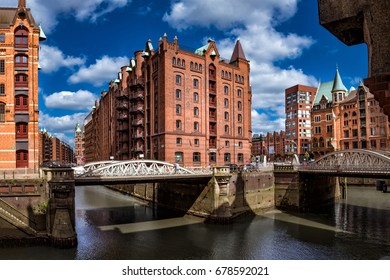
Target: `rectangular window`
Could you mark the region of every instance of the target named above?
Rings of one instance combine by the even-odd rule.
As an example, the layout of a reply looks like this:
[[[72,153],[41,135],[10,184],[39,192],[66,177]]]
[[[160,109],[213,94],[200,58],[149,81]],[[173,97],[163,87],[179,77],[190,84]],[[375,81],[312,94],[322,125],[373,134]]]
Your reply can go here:
[[[4,103],[0,103],[0,123],[6,122],[5,121],[5,105]]]
[[[194,139],[194,144],[195,146],[199,146],[199,139]]]
[[[344,137],[347,138],[349,137],[349,131],[348,130],[344,130]]]
[[[4,60],[0,60],[0,74],[5,74],[5,61]]]
[[[0,95],[5,95],[5,84],[0,84]]]
[[[332,131],[332,125],[328,125],[327,128],[327,133],[331,133]]]
[[[318,126],[314,127],[315,132],[314,130],[315,134],[320,134],[321,132],[321,127],[319,126]]]
[[[321,120],[321,116],[320,115],[316,115],[315,117],[314,115],[314,122],[320,122]]]
[[[0,35],[0,42],[3,43],[5,42],[5,35],[6,34],[2,33]]]

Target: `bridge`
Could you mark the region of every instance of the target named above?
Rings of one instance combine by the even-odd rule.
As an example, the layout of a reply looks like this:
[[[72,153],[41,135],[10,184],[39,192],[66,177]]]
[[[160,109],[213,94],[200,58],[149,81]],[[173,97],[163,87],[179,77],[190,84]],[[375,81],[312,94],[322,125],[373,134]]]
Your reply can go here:
[[[305,174],[316,174],[341,177],[356,177],[379,178],[390,178],[390,152],[385,151],[358,149],[353,149],[349,150],[343,150],[330,153],[323,156],[311,164],[299,166],[298,171]]]
[[[190,169],[166,162],[154,160],[130,160],[126,161],[102,161],[89,163],[84,166],[84,173],[76,175],[75,180],[76,185],[107,184],[130,183],[158,182],[179,181],[177,180],[190,181],[196,181],[211,178],[213,171],[209,168],[192,168]]]

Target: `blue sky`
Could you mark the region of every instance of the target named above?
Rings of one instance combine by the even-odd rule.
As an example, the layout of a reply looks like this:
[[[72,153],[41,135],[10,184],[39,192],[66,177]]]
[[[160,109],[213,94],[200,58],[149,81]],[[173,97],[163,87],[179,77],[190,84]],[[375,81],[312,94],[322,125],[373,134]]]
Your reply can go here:
[[[82,122],[102,90],[107,90],[109,80],[115,79],[121,66],[127,65],[136,50],[144,49],[146,40],[151,39],[155,47],[165,32],[168,36],[168,40],[173,41],[174,36],[178,37],[180,45],[195,48],[202,46],[209,38],[215,40],[222,57],[230,58],[236,39],[240,40],[247,58],[251,64],[251,81],[253,98],[252,115],[252,127],[253,133],[284,130],[284,89],[297,84],[317,86],[319,80],[325,82],[333,79],[337,65],[346,87],[357,86],[359,81],[367,77],[367,49],[365,45],[347,47],[319,25],[317,0],[155,0],[68,0],[64,1],[42,0],[27,0],[27,7],[31,8],[36,21],[41,24],[48,39],[41,44],[40,59],[39,90],[40,128],[44,128],[64,141],[73,145],[74,129],[76,122]],[[3,7],[16,7],[18,0],[1,0]]]

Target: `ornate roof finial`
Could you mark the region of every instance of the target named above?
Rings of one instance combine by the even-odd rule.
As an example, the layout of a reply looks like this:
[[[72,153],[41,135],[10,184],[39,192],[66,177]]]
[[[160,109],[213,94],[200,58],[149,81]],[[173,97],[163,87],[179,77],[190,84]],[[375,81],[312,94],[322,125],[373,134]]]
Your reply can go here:
[[[18,3],[18,8],[26,8],[26,0],[19,0]]]

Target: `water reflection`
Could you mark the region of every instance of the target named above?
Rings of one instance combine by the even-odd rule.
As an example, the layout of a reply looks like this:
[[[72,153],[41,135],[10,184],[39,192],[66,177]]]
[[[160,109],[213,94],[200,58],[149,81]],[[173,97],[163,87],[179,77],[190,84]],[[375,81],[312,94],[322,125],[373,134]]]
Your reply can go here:
[[[350,189],[347,201],[341,201],[332,207],[322,209],[320,213],[301,214],[285,213],[275,210],[260,216],[242,216],[233,223],[226,225],[203,223],[202,219],[186,216],[181,213],[160,209],[153,209],[133,198],[119,194],[105,188],[88,186],[76,188],[76,224],[79,244],[77,248],[62,250],[51,248],[10,248],[0,249],[0,259],[133,259],[375,259],[390,258],[390,234],[390,207],[389,203],[390,195],[377,192],[373,189]]]

